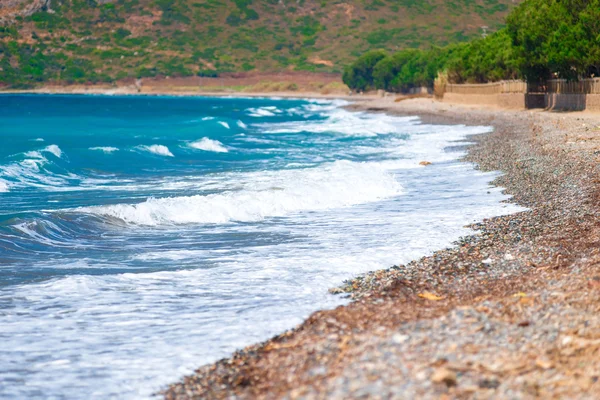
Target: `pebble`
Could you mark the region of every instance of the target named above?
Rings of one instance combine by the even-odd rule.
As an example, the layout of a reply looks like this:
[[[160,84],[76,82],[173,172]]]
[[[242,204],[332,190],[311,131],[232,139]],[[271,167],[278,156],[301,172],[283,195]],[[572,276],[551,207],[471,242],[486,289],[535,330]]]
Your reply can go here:
[[[433,383],[443,383],[447,385],[445,386],[451,387],[457,385],[457,377],[455,373],[449,370],[444,368],[440,368],[435,371],[431,379]]]
[[[494,133],[468,138],[476,144],[469,149],[466,161],[476,163],[482,171],[503,171],[492,184],[505,188],[515,202],[530,209],[518,214],[488,219],[471,225],[473,234],[460,239],[455,245],[409,263],[366,274],[349,281],[333,291],[351,296],[355,301],[348,306],[314,315],[296,331],[266,344],[276,347],[267,357],[261,356],[261,344],[241,351],[228,360],[202,368],[164,392],[166,399],[286,397],[289,386],[303,398],[352,398],[359,394],[382,398],[440,398],[440,385],[457,386],[448,391],[450,398],[462,391],[472,398],[600,398],[600,385],[598,381],[600,341],[600,290],[594,289],[600,281],[595,265],[600,264],[598,224],[600,209],[598,203],[600,163],[596,158],[600,140],[575,141],[567,147],[566,140],[582,134],[583,128],[571,119],[549,113],[521,113],[468,110],[456,106],[443,117],[427,114],[432,106],[428,104],[423,119],[424,123],[464,123],[486,125],[493,119]],[[339,324],[324,323],[331,313],[346,317],[344,331],[351,332],[350,339],[340,333]],[[317,380],[304,376],[318,366],[325,366],[327,373]],[[418,293],[435,293],[445,300],[423,302]],[[403,312],[418,306],[418,319],[402,319]]]

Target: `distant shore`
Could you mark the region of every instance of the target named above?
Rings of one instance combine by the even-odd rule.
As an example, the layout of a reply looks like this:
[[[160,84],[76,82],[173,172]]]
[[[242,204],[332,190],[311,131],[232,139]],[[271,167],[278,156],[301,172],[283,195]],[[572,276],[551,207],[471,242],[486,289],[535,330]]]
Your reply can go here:
[[[494,133],[475,136],[465,160],[484,170],[498,170],[505,173],[493,183],[505,188],[516,203],[531,210],[508,216],[493,218],[474,225],[475,233],[451,247],[410,263],[361,276],[331,292],[348,294],[355,300],[347,306],[315,313],[301,325],[264,343],[251,346],[226,359],[204,367],[164,391],[166,399],[286,397],[346,398],[350,397],[405,398],[487,398],[534,397],[591,398],[599,396],[600,344],[600,274],[597,269],[600,258],[597,242],[600,237],[600,181],[597,177],[600,159],[600,117],[582,113],[560,114],[536,111],[509,111],[459,106],[426,99],[398,100],[374,97],[349,105],[351,109],[421,116],[425,123],[493,125]]]
[[[220,97],[224,96],[306,98],[325,98],[329,99],[355,97],[349,95],[349,89],[342,81],[340,75],[320,73],[293,72],[283,73],[225,74],[221,77],[144,78],[135,80],[131,78],[111,84],[55,84],[47,83],[41,86],[25,89],[0,88],[0,94],[79,94],[112,95],[203,96]]]
[[[358,100],[362,100],[365,98],[374,98],[374,95],[351,95],[338,93],[322,94],[324,93],[305,91],[281,92],[253,92],[231,91],[177,91],[173,90],[155,91],[150,92],[130,90],[93,89],[82,89],[56,88],[43,88],[19,90],[0,90],[0,94],[44,94],[67,95],[112,95],[135,96],[187,96],[210,97],[253,97],[260,98],[264,97],[289,98],[306,98],[329,99]]]

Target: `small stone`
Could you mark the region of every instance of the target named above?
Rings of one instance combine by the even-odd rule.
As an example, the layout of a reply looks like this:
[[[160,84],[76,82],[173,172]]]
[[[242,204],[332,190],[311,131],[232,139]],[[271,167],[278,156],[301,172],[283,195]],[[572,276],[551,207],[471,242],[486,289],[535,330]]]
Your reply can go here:
[[[478,391],[478,387],[474,385],[468,385],[463,387],[462,388],[462,392],[467,394],[471,394]]]
[[[434,373],[431,378],[432,382],[437,383],[444,383],[447,387],[452,387],[457,385],[457,377],[455,373],[445,368],[438,368]]]
[[[588,281],[588,286],[593,289],[600,289],[600,276],[595,276]]]
[[[495,389],[499,387],[500,383],[498,379],[494,378],[485,378],[479,381],[479,386],[480,388],[491,389]]]
[[[392,336],[392,341],[397,344],[400,344],[405,342],[410,338],[408,335],[400,334],[397,333]]]
[[[552,368],[553,366],[552,362],[546,359],[539,359],[537,360],[536,361],[536,366],[538,366],[540,368],[545,370],[548,369]]]

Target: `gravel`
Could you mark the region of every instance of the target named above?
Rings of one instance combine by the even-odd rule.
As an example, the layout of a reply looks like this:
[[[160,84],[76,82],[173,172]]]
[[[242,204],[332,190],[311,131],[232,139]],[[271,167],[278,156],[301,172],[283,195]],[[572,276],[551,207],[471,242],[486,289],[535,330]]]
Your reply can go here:
[[[162,392],[166,399],[211,398],[469,398],[477,399],[496,398],[600,398],[600,279],[598,178],[600,150],[600,117],[583,113],[561,114],[542,112],[487,110],[454,106],[425,99],[397,102],[387,98],[354,104],[353,108],[421,115],[425,122],[494,125],[495,132],[470,138],[474,143],[465,159],[485,170],[499,170],[505,173],[494,181],[513,196],[513,201],[530,209],[517,214],[485,220],[472,226],[477,233],[463,238],[452,247],[406,264],[367,274],[330,290],[338,295],[352,296],[353,302],[333,310],[317,312],[297,328],[272,339],[236,352],[232,357],[204,367]]]

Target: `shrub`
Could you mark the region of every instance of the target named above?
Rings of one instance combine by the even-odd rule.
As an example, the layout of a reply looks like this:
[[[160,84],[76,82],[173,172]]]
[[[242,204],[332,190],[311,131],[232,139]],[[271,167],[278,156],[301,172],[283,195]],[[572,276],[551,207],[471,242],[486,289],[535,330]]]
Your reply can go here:
[[[208,70],[205,69],[198,71],[197,76],[201,77],[205,77],[216,78],[219,76],[218,72],[215,70]]]
[[[121,40],[131,35],[131,31],[128,30],[123,28],[118,28],[113,35],[113,37],[117,40]]]

